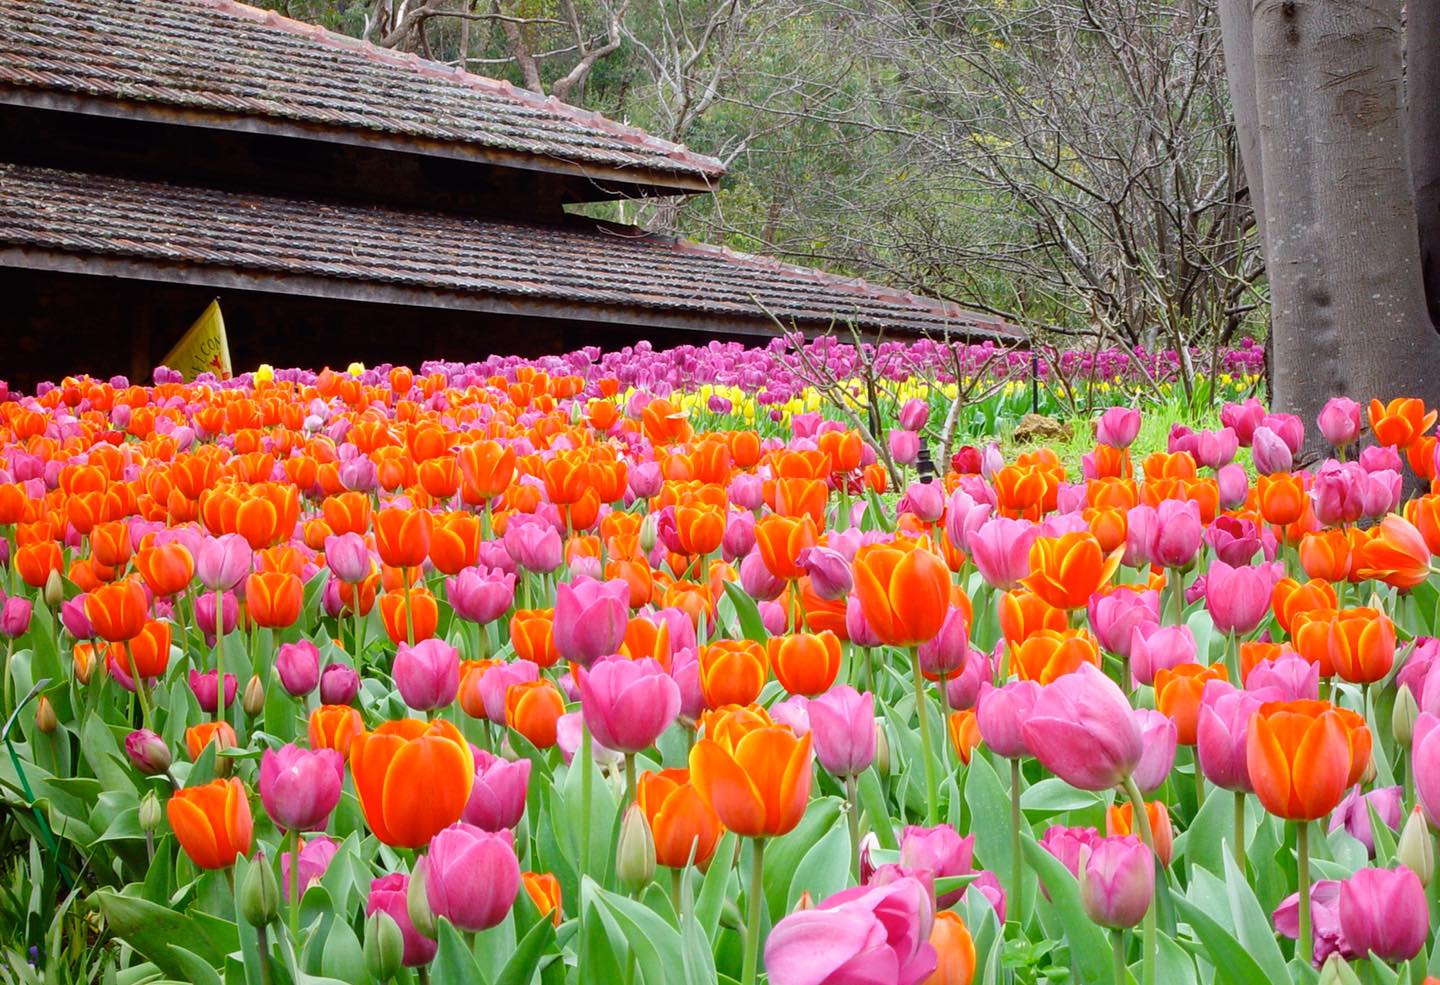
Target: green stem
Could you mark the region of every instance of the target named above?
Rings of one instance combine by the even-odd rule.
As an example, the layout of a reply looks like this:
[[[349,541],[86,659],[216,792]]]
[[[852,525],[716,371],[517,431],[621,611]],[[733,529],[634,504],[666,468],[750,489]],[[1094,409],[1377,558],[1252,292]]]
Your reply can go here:
[[[765,841],[762,837],[753,841],[750,879],[747,889],[748,895],[748,909],[747,932],[744,946],[741,985],[754,985],[758,961],[760,937],[761,906],[764,897],[763,890],[763,860]]]
[[[1115,981],[1116,985],[1128,985],[1128,968],[1125,951],[1123,930],[1112,930],[1112,943]]]
[[[1245,815],[1246,795],[1244,791],[1234,791],[1234,857],[1238,870],[1244,875],[1246,868],[1246,828]]]
[[[1192,747],[1194,752],[1193,762],[1196,805],[1196,815],[1197,817],[1204,803],[1205,797],[1205,779],[1198,755],[1198,746]]]
[[[267,930],[266,926],[262,925],[256,928],[259,965],[259,976],[261,985],[271,985],[273,980]]]
[[[405,582],[404,595],[406,614],[406,630],[407,644],[413,647],[415,643],[412,604],[412,587],[409,574],[409,569],[402,567],[402,577]]]
[[[300,835],[298,830],[291,830],[288,835],[290,840],[290,883],[289,920],[291,937],[295,947],[300,949],[299,926],[300,903],[303,890],[300,874]]]
[[[911,652],[916,708],[918,718],[921,750],[920,755],[923,761],[927,795],[926,806],[926,822],[929,827],[938,823],[938,785],[936,773],[936,765],[932,756],[929,721],[924,682],[919,660],[917,648],[912,648]]]
[[[683,918],[682,895],[683,882],[685,871],[683,867],[674,867],[670,868],[671,900],[676,913]]]
[[[625,779],[626,783],[625,796],[622,807],[622,811],[635,802],[636,788],[635,754],[627,752],[624,759],[625,765]]]
[[[858,798],[857,777],[852,774],[845,778],[848,802],[847,809],[847,817],[850,839],[852,859],[852,868],[851,875],[856,879],[858,884],[860,872],[860,806]]]
[[[581,717],[581,743],[578,755],[579,765],[582,770],[581,785],[581,799],[582,827],[579,860],[581,878],[588,874],[590,854],[590,821],[593,792],[592,763],[593,763],[592,738],[589,729]]]
[[[1309,852],[1309,823],[1305,821],[1297,821],[1297,854],[1299,919],[1298,924],[1297,955],[1307,967],[1312,965],[1313,950],[1310,891]]]
[[[1012,864],[1010,894],[1011,898],[1010,912],[1017,926],[1023,919],[1023,876],[1021,835],[1023,820],[1021,807],[1022,777],[1021,760],[1017,757],[1011,759],[1011,840]]]
[[[4,684],[3,695],[4,703],[3,707],[5,718],[10,716],[13,703],[13,685],[11,673],[11,662],[14,650],[14,639],[9,639],[7,646],[4,665]]]
[[[1142,985],[1155,985],[1157,939],[1155,906],[1153,898],[1145,913],[1143,922]],[[1125,791],[1131,802],[1135,826],[1139,829],[1143,843],[1150,849],[1154,857],[1158,858],[1155,848],[1154,838],[1144,800],[1133,779],[1127,776],[1124,782]]]

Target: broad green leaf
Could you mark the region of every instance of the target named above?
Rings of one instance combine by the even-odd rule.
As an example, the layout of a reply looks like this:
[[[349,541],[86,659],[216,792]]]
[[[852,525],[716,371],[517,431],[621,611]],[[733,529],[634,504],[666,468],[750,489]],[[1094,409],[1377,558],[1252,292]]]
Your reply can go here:
[[[992,766],[987,756],[978,754],[971,759],[966,789],[966,798],[970,810],[972,829],[976,839],[976,857],[983,866],[995,872],[1002,881],[1011,900],[1016,898],[1014,887],[1008,885],[1012,874],[1012,833],[1010,796]]]
[[[495,985],[528,985],[537,970],[541,959],[555,944],[556,938],[554,925],[549,915],[539,917],[522,938],[495,979]]]
[[[1273,981],[1283,981],[1285,977],[1285,961],[1277,942],[1267,914],[1262,908],[1244,874],[1239,871],[1232,856],[1228,853],[1224,855],[1225,881],[1233,922],[1239,941]]]
[[[786,899],[786,913],[793,909],[804,893],[808,891],[815,902],[819,902],[849,885],[853,853],[847,824],[837,822],[805,855],[795,870]]]
[[[437,941],[437,952],[431,964],[432,977],[437,981],[450,982],[472,982],[483,983],[487,981],[459,930],[445,918],[441,917],[436,919]]]
[[[1101,982],[1113,979],[1113,963],[1111,946],[1104,933],[1085,913],[1080,900],[1078,884],[1063,863],[1048,852],[1027,834],[1022,843],[1025,859],[1038,875],[1049,893],[1054,911],[1061,921],[1074,965],[1083,982]]]
[[[1177,895],[1174,901],[1182,920],[1190,925],[1203,946],[1210,964],[1216,969],[1218,980],[1233,985],[1271,985],[1272,981],[1230,931],[1222,926],[1203,910],[1188,899]],[[1289,980],[1288,976],[1273,981],[1285,982]]]
[[[772,839],[766,847],[764,861],[764,893],[772,920],[777,920],[788,911],[789,891],[800,863],[825,834],[837,827],[844,828],[844,822],[840,818],[841,801],[836,796],[814,799],[808,806],[805,814],[795,829],[783,836]]]
[[[726,581],[722,583],[725,595],[733,606],[743,635],[746,639],[762,643],[767,641],[770,634],[766,631],[756,603],[743,589],[737,581]]]

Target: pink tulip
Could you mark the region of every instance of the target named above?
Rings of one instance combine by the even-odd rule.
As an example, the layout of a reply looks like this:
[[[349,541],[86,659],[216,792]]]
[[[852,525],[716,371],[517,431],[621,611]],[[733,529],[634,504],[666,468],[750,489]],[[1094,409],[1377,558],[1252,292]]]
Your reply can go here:
[[[202,673],[191,669],[188,676],[188,684],[202,710],[212,715],[215,711],[219,694],[218,671],[213,670]],[[237,690],[237,679],[231,674],[225,674],[224,679],[224,705],[227,709],[233,705]]]
[[[1134,711],[1136,723],[1141,732],[1143,751],[1132,775],[1137,788],[1145,795],[1158,789],[1165,781],[1173,766],[1177,744],[1177,729],[1174,721],[1165,715],[1153,710],[1141,708]]]
[[[1428,676],[1440,656],[1440,639],[1426,636],[1416,638],[1396,678],[1397,683],[1410,689],[1417,703],[1423,708]]]
[[[1169,669],[1196,661],[1196,642],[1192,632],[1187,625],[1167,626],[1162,627],[1152,623],[1142,623],[1133,629],[1129,654],[1131,671],[1136,681],[1145,685],[1153,685],[1155,676],[1161,669]]]
[[[88,640],[93,634],[93,629],[85,612],[84,606],[85,596],[77,596],[63,602],[61,606],[60,619],[66,630],[75,640]],[[213,598],[211,604],[213,610]]]
[[[1095,846],[1084,851],[1079,872],[1079,886],[1082,905],[1087,915],[1099,925],[1115,929],[1124,929],[1138,925],[1152,904],[1155,890],[1155,869],[1152,851],[1135,835],[1102,838]]]
[[[1316,517],[1322,525],[1335,526],[1356,522],[1364,513],[1363,490],[1367,473],[1355,463],[1342,464],[1331,459],[1323,464],[1315,474],[1309,493]]]
[[[363,581],[372,571],[373,562],[364,538],[358,533],[351,532],[341,535],[333,535],[326,538],[324,542],[325,561],[328,568],[340,581],[353,584]]]
[[[1292,455],[1298,455],[1304,443],[1304,424],[1298,416],[1292,414],[1278,413],[1269,413],[1262,419],[1261,426],[1268,429],[1277,435],[1285,444]]]
[[[1196,433],[1190,428],[1180,423],[1176,423],[1171,426],[1167,439],[1167,450],[1170,454],[1187,453],[1193,458],[1197,439]]]
[[[1360,494],[1362,515],[1369,517],[1380,517],[1399,509],[1403,490],[1402,476],[1399,471],[1386,469],[1367,472],[1360,484]]]
[[[1248,792],[1252,789],[1247,763],[1248,724],[1263,702],[1259,696],[1235,689],[1226,682],[1210,681],[1205,684],[1197,720],[1196,751],[1202,772],[1212,784],[1231,791]]]
[[[1123,563],[1128,566],[1136,567],[1149,566],[1152,562],[1150,554],[1156,534],[1158,515],[1154,507],[1142,504],[1127,510],[1127,536]]]
[[[299,855],[299,872],[302,894],[313,884],[318,883],[325,873],[338,850],[339,844],[328,836],[320,835],[305,840]],[[291,899],[291,867],[292,855],[289,851],[280,853],[283,899]]]
[[[847,599],[846,614],[846,635],[853,644],[860,647],[872,647],[879,646],[881,642],[866,619],[858,601],[858,596],[852,595]]]
[[[209,592],[226,591],[236,587],[251,570],[253,553],[247,541],[238,534],[226,534],[216,538],[208,538],[200,544],[194,558],[196,575]]]
[[[622,580],[598,581],[586,578],[557,585],[554,613],[554,642],[561,657],[586,667],[600,657],[615,654],[625,637],[629,608],[629,586]]]
[[[1235,433],[1242,448],[1250,446],[1256,429],[1264,418],[1266,412],[1264,407],[1258,399],[1252,397],[1240,404],[1230,403],[1223,405],[1220,416],[1222,425],[1231,428]]]
[[[1006,894],[995,873],[989,870],[981,870],[966,888],[966,893],[976,892],[991,904],[996,914],[997,922],[1003,926],[1005,922],[1006,912]]]
[[[832,600],[848,597],[853,587],[853,579],[849,562],[839,552],[827,547],[810,547],[801,550],[796,560],[797,566],[809,575],[812,588],[821,599]]]
[[[898,418],[901,428],[912,431],[920,431],[925,425],[928,419],[929,411],[929,404],[921,398],[912,398],[902,405]]]
[[[195,622],[212,646],[216,636],[216,604],[214,592],[204,592],[195,598]],[[221,613],[223,630],[228,635],[234,631],[238,621],[238,602],[233,592],[224,592],[221,597]]]
[[[916,432],[899,429],[892,429],[888,435],[888,445],[891,456],[897,464],[904,466],[912,465],[917,461],[919,453],[919,436]]]
[[[1273,695],[1272,700],[1317,700],[1319,695],[1319,666],[1292,652],[1286,652],[1276,659],[1261,661],[1254,666],[1244,680],[1245,690],[1251,692],[1267,691]]]
[[[1318,880],[1312,884],[1310,893],[1313,958],[1314,965],[1319,968],[1333,952],[1346,960],[1355,955],[1342,931],[1339,918],[1339,901],[1341,882],[1334,880]],[[1298,939],[1299,907],[1299,893],[1294,893],[1284,899],[1271,915],[1276,932],[1291,939]]]
[[[1252,458],[1257,471],[1262,474],[1271,474],[1291,471],[1294,465],[1293,454],[1282,438],[1269,429],[1263,427],[1256,430],[1252,452]]]
[[[562,757],[566,765],[570,765],[581,744],[584,726],[582,713],[578,711],[562,715],[557,721],[557,746],[561,749]],[[608,769],[616,769],[622,765],[624,757],[623,753],[609,749],[599,742],[592,740],[591,744],[593,761]]]
[[[1393,964],[1407,961],[1419,954],[1425,945],[1429,930],[1429,911],[1424,888],[1415,872],[1403,865],[1393,869],[1369,868],[1359,870],[1341,884],[1339,896],[1339,920],[1342,934],[1357,957],[1373,956]]]
[[[789,630],[789,622],[792,614],[785,605],[774,601],[762,601],[757,606],[765,632],[773,637],[783,635]]]
[[[353,668],[345,664],[333,663],[326,666],[321,673],[319,687],[321,704],[348,705],[355,700],[359,690],[359,675]]]
[[[1318,415],[1317,424],[1320,431],[1328,443],[1337,448],[1345,447],[1357,440],[1362,428],[1362,409],[1358,403],[1346,397],[1338,396],[1327,401]]]
[[[30,626],[33,604],[29,599],[16,595],[5,599],[0,608],[0,636],[13,640],[25,634]]]
[[[811,909],[790,913],[774,926],[765,945],[764,962],[770,985],[920,985],[935,969],[938,959],[929,937],[934,918],[933,895],[920,879],[906,876],[880,886],[861,886],[839,892]]]
[[[1394,471],[1399,472],[1403,467],[1403,462],[1395,447],[1372,445],[1362,449],[1358,458],[1358,463],[1368,472],[1383,471]]]
[[[970,650],[966,611],[953,607],[948,610],[940,631],[935,637],[918,647],[917,654],[923,671],[931,675],[951,674],[963,668]]]
[[[559,567],[563,559],[563,546],[559,533],[554,526],[543,520],[512,517],[506,528],[503,538],[504,548],[517,565],[529,572],[548,573]]]
[[[1130,657],[1132,648],[1132,635],[1139,626],[1159,624],[1159,595],[1154,590],[1138,591],[1127,588],[1119,588],[1107,594],[1096,594],[1091,597],[1087,609],[1091,628],[1103,648],[1124,657]]]
[[[470,796],[463,813],[463,821],[485,831],[497,831],[515,828],[523,815],[532,765],[530,759],[522,758],[512,762],[478,749],[472,749],[476,766],[475,779]]]
[[[948,500],[945,511],[945,531],[950,543],[965,551],[971,550],[969,543],[971,535],[988,520],[994,507],[990,503],[977,500],[962,487],[957,487]],[[1026,565],[1028,574],[1028,544],[1026,550]]]
[[[1198,503],[1192,500],[1165,499],[1156,508],[1155,524],[1148,550],[1149,561],[1166,568],[1179,569],[1189,567],[1200,547],[1203,534],[1203,528]]]
[[[694,647],[673,650],[671,661],[670,673],[680,690],[681,696],[680,716],[691,722],[697,721],[707,706],[700,682],[698,655]]]
[[[1096,425],[1096,440],[1101,444],[1118,449],[1128,448],[1134,441],[1138,435],[1141,423],[1140,412],[1134,408],[1117,406],[1107,409],[1099,418]]]
[[[877,726],[875,719],[873,694],[858,692],[848,685],[840,684],[808,703],[809,726],[815,754],[826,771],[837,777],[857,776],[870,766],[876,754]]]
[[[803,695],[791,695],[784,700],[777,702],[770,707],[771,718],[779,725],[788,726],[798,737],[810,734],[811,726],[809,711],[811,702],[809,698]]]
[[[1412,742],[1413,769],[1417,800],[1432,827],[1440,827],[1440,718],[1427,712],[1419,715],[1414,726]]]
[[[1340,804],[1332,813],[1328,830],[1332,833],[1341,828],[1365,845],[1370,857],[1375,857],[1374,834],[1371,823],[1370,811],[1372,807],[1382,823],[1394,831],[1398,831],[1402,816],[1404,787],[1398,786],[1380,787],[1368,792],[1362,792],[1362,788],[1358,785],[1350,790]]]
[[[1198,463],[1202,466],[1217,470],[1232,461],[1236,455],[1239,447],[1238,439],[1233,428],[1225,427],[1215,431],[1203,431],[1196,434],[1193,453]]]
[[[993,666],[989,655],[972,646],[958,674],[948,676],[945,681],[945,701],[951,710],[964,710],[975,706],[982,684],[988,683],[993,677]],[[998,645],[1004,645],[1002,640]]]
[[[282,686],[291,696],[300,697],[307,695],[318,686],[321,672],[318,648],[307,639],[298,642],[282,644],[276,653],[275,668]]]
[[[262,755],[259,774],[259,791],[266,812],[279,828],[297,831],[319,830],[325,827],[340,798],[344,769],[344,759],[333,749],[310,750],[289,743],[277,750],[267,749]]]
[[[722,549],[726,560],[731,561],[744,557],[753,551],[756,545],[755,528],[755,517],[752,513],[742,510],[731,514],[728,519],[722,541]]]
[[[1031,717],[1040,694],[1041,685],[1029,680],[1011,680],[998,689],[982,682],[976,706],[977,716],[976,721],[982,740],[991,751],[1005,758],[1014,759],[1031,754],[1022,731],[1023,724]]]
[[[1068,871],[1078,879],[1083,855],[1096,847],[1103,838],[1094,827],[1074,827],[1050,826],[1040,840],[1039,845],[1065,865]]]
[[[458,618],[483,625],[493,622],[506,612],[514,603],[516,575],[495,569],[475,567],[461,570],[458,574],[445,580],[446,597]]]
[[[158,734],[148,729],[140,729],[130,732],[126,737],[124,746],[127,756],[138,771],[147,776],[161,775],[168,770],[173,760],[172,754],[169,748]]]
[[[752,598],[758,601],[770,601],[778,598],[785,588],[784,580],[777,578],[770,572],[758,550],[753,550],[741,560],[739,568],[739,580],[741,588]]]
[[[1240,466],[1232,463],[1219,469],[1216,476],[1222,508],[1233,509],[1243,504],[1248,495],[1249,479],[1244,469]]]
[[[584,720],[596,740],[608,748],[629,753],[638,752],[651,746],[674,721],[680,710],[681,696],[679,687],[656,660],[649,657],[635,660],[621,658],[598,661],[587,670],[579,670],[579,684]]]
[[[899,863],[902,868],[927,872],[931,882],[941,878],[967,875],[972,872],[975,836],[971,834],[962,838],[952,826],[943,824],[932,827],[906,826],[901,833]],[[936,905],[940,909],[945,909],[957,902],[964,893],[963,888],[938,897]]]
[[[422,935],[415,927],[409,915],[407,897],[410,877],[402,873],[392,873],[372,881],[366,905],[366,916],[382,910],[394,920],[401,930],[404,943],[402,964],[407,967],[426,966],[434,957],[438,947],[435,941]]]
[[[1277,562],[1239,567],[1233,567],[1218,560],[1205,573],[1205,603],[1217,629],[1223,633],[1248,634],[1257,627],[1269,611],[1274,584],[1284,575],[1284,567]]]
[[[520,887],[520,871],[510,831],[488,832],[462,821],[442,830],[432,839],[422,864],[426,867],[426,894],[431,910],[464,931],[481,931],[500,924],[510,911]]]
[[[1126,697],[1116,684],[1088,662],[1040,689],[1031,717],[1020,725],[1026,746],[1047,769],[1076,788],[1096,791],[1109,789],[1125,780],[1140,762],[1143,736]]]
[[[728,491],[731,504],[740,509],[751,511],[759,510],[764,504],[764,481],[760,476],[749,473],[741,473],[732,478]]]
[[[1205,532],[1205,540],[1215,551],[1218,559],[1233,566],[1247,565],[1262,546],[1257,526],[1252,520],[1227,516],[1218,516]]]
[[[969,533],[968,548],[978,571],[990,586],[1001,591],[1011,590],[1030,574],[1029,552],[1040,531],[1027,521],[995,516]]]
[[[937,482],[915,482],[908,487],[897,505],[897,514],[911,514],[927,524],[936,522],[943,516],[945,508],[944,488]]]
[[[454,701],[459,688],[459,655],[457,650],[438,638],[432,638],[410,646],[402,643],[398,648],[392,670],[392,676],[403,700],[412,709],[427,711],[446,707]]]
[[[487,717],[492,723],[502,726],[506,725],[505,708],[506,694],[512,685],[539,680],[539,667],[529,660],[516,660],[485,669],[479,680],[478,686]]]

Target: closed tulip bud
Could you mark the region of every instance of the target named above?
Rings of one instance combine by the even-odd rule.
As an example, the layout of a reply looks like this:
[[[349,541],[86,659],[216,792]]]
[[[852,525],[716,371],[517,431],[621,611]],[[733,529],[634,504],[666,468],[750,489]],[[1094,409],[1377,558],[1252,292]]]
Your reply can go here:
[[[332,663],[326,666],[320,677],[320,693],[321,703],[327,705],[349,705],[355,700],[359,689],[359,674],[349,665]]]
[[[25,634],[29,628],[33,607],[31,601],[18,595],[6,598],[0,606],[0,636],[13,640]]]
[[[164,816],[163,808],[155,792],[151,789],[141,801],[138,810],[138,822],[142,831],[153,832],[159,829]]]
[[[133,731],[127,736],[124,744],[126,753],[134,766],[144,775],[158,775],[167,771],[172,762],[172,754],[170,749],[159,735],[147,729]]]
[[[1413,871],[1419,878],[1422,884],[1428,886],[1434,875],[1435,867],[1435,853],[1433,840],[1419,806],[1413,808],[1409,817],[1401,829],[1396,848],[1396,861]]]
[[[242,699],[242,708],[248,716],[255,717],[263,711],[265,703],[265,691],[263,682],[258,675],[252,675],[246,686]]]
[[[641,524],[638,537],[638,542],[642,552],[648,555],[654,548],[658,540],[658,522],[654,513],[647,513]]]
[[[404,939],[402,929],[386,911],[377,909],[366,918],[364,934],[363,953],[366,968],[372,979],[378,982],[388,981],[399,973],[404,953]]]
[[[1132,927],[1140,923],[1152,902],[1155,888],[1155,869],[1152,852],[1135,835],[1102,838],[1089,850],[1082,849],[1079,871],[1079,886],[1082,905],[1087,915],[1097,924],[1115,929]]]
[[[891,768],[891,754],[886,729],[882,721],[877,719],[875,741],[875,756],[872,764],[881,778],[888,778]]]
[[[38,700],[35,716],[36,727],[44,734],[53,734],[58,727],[58,720],[53,706],[47,697],[42,694]]]
[[[276,654],[275,667],[282,686],[291,696],[302,697],[310,693],[318,684],[320,676],[320,661],[318,648],[307,639],[298,642],[282,644]]]
[[[648,822],[643,811],[638,804],[633,804],[627,809],[623,819],[617,845],[616,876],[629,891],[638,892],[654,878],[656,863],[654,839]]]
[[[257,853],[246,874],[239,893],[239,908],[242,916],[252,927],[265,927],[275,919],[279,905],[279,888],[273,871],[262,849]]]
[[[426,860],[422,858],[417,864],[408,881],[406,896],[406,911],[415,930],[424,937],[434,940],[436,936],[435,917],[428,900],[427,883],[428,876]]]
[[[48,573],[42,592],[42,597],[46,606],[53,611],[64,602],[64,591],[63,584],[59,571],[52,569]]]
[[[1392,710],[1391,722],[1392,734],[1399,745],[1407,747],[1411,744],[1414,732],[1414,726],[1420,710],[1413,693],[1409,687],[1400,687],[1397,692]]]

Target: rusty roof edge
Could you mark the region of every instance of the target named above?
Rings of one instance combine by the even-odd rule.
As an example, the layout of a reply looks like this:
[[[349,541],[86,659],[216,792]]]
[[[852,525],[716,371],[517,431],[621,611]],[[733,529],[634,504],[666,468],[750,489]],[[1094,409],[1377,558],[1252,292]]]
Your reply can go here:
[[[498,80],[422,58],[413,53],[398,53],[327,29],[322,26],[287,17],[276,11],[264,10],[236,0],[198,0],[203,4],[219,12],[310,39],[331,47],[356,53],[375,62],[409,70],[433,78],[442,78],[538,109],[575,123],[604,131],[630,143],[663,153],[673,160],[691,166],[714,179],[726,174],[727,167],[718,159],[689,150],[684,144],[677,144],[602,115],[514,85],[507,80]]]

